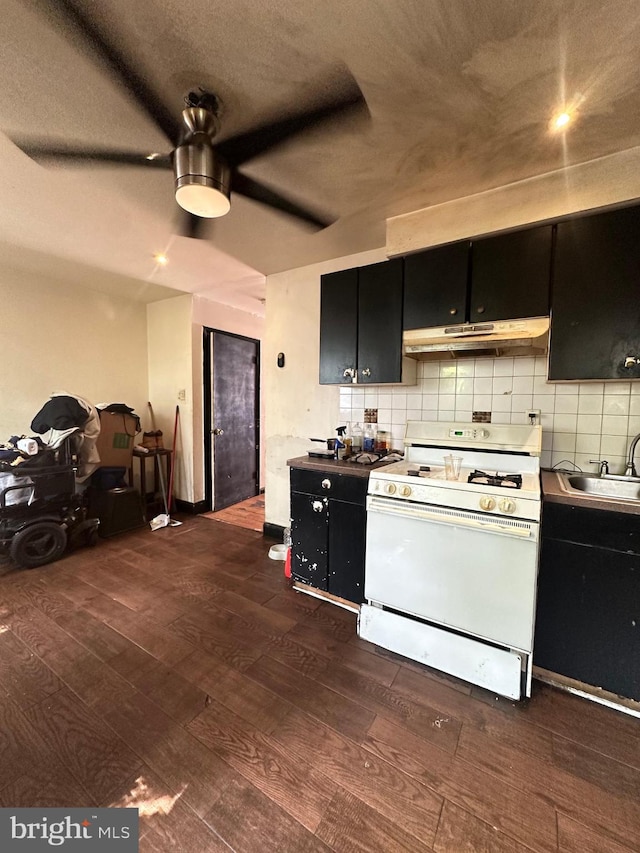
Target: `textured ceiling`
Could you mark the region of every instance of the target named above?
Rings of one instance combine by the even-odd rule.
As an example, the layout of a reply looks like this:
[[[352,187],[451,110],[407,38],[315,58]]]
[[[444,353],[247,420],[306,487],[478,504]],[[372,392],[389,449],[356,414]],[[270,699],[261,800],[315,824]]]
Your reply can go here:
[[[176,211],[171,172],[116,167],[40,166],[23,154],[9,139],[29,136],[144,152],[169,150],[166,139],[92,50],[66,23],[49,0],[2,0],[0,123],[0,256],[17,266],[23,255],[64,276],[74,262],[84,271],[95,269],[98,286],[107,286],[108,276],[210,295],[226,303],[260,314],[264,274],[382,246],[385,218],[474,193],[639,145],[640,4],[636,1],[561,0],[381,0],[203,0],[74,0],[177,118],[187,91],[199,86],[216,93],[222,103],[220,140],[296,109],[305,109],[341,89],[340,67],[347,67],[362,89],[370,114],[369,120],[351,119],[313,129],[251,163],[244,171],[294,199],[334,215],[338,221],[323,231],[311,232],[295,220],[236,195],[229,215],[211,225],[207,241],[173,235]],[[579,105],[578,119],[566,136],[549,133],[549,119],[561,102]],[[166,250],[171,264],[158,269],[152,254]],[[139,287],[140,298],[157,298],[158,289]]]

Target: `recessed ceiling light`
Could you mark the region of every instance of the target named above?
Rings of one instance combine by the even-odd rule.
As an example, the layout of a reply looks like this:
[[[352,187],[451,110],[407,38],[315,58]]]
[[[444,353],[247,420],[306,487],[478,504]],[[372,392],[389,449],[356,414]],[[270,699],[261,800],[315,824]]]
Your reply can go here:
[[[156,263],[161,266],[166,266],[169,261],[167,256],[161,253],[158,253],[153,256]]]
[[[569,112],[563,111],[556,116],[553,121],[553,125],[556,130],[564,129],[572,120],[572,116]]]

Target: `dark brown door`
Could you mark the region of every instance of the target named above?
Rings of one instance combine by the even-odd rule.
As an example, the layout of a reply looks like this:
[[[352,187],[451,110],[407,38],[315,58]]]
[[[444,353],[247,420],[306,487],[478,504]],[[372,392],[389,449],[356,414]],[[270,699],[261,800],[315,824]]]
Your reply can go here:
[[[219,510],[258,494],[259,490],[259,341],[218,331],[214,331],[210,336],[211,375],[210,416],[212,491],[212,509]]]

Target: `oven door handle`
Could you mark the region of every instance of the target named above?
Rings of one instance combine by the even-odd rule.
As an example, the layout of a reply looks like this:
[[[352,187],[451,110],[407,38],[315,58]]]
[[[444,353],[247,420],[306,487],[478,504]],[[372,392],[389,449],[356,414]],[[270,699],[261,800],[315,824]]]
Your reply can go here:
[[[406,502],[401,502],[390,499],[368,496],[367,501],[367,511],[443,524],[453,525],[522,538],[535,538],[539,526],[534,522],[517,519],[498,519],[467,511],[461,510],[413,504]]]

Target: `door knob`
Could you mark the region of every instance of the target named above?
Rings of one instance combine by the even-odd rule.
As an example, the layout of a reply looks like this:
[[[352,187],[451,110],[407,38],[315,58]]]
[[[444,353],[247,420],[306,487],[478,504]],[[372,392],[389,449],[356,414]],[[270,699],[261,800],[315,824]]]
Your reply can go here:
[[[222,435],[224,434],[224,430],[221,428],[215,428],[212,430],[212,434],[216,436]]]

